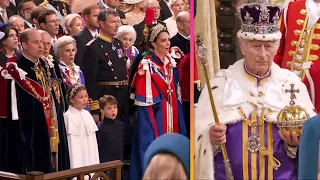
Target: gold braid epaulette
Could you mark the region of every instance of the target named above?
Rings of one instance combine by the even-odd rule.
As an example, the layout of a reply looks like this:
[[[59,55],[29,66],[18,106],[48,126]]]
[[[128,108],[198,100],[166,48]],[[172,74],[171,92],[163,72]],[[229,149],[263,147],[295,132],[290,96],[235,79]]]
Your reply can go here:
[[[99,103],[98,100],[93,101],[92,99],[89,99],[89,107],[91,111],[96,110],[97,110],[101,107],[99,107]]]
[[[195,82],[194,80],[194,84],[198,85],[197,86],[198,91],[202,90],[201,89],[201,81],[200,80],[196,80]]]

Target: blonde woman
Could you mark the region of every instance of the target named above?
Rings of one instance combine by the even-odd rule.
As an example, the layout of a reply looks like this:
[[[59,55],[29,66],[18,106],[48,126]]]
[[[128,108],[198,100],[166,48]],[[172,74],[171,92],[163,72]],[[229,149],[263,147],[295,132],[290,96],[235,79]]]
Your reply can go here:
[[[82,19],[80,15],[75,13],[67,15],[65,19],[64,26],[65,33],[71,36],[73,36],[79,32],[83,29]]]
[[[161,136],[150,144],[148,148],[144,157],[144,161],[143,166],[145,170],[143,180],[152,180],[156,179],[161,180],[185,180],[189,179],[189,162],[190,158],[189,153],[190,153],[189,146],[190,146],[189,139],[179,134],[166,134]]]
[[[178,14],[186,9],[185,2],[184,0],[171,0],[171,4],[170,8],[173,13],[173,16],[163,21],[165,22],[169,32],[171,38],[176,35],[178,31],[177,27],[176,20]]]
[[[124,0],[124,3],[127,4],[125,9],[124,10],[124,11],[128,25],[129,25],[133,26],[138,24],[143,21],[145,17],[145,13],[143,12],[144,6],[144,1],[142,0]]]
[[[85,85],[85,80],[82,71],[81,71],[79,66],[78,66],[74,63],[76,51],[76,41],[70,36],[61,36],[56,42],[54,46],[54,50],[57,57],[60,59],[59,66],[63,76],[63,79],[68,89],[71,85],[78,83]]]

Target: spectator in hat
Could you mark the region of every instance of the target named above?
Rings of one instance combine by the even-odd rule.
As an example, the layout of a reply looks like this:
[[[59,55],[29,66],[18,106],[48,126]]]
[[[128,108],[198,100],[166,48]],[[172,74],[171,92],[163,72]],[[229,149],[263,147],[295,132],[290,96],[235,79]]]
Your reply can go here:
[[[82,19],[80,15],[76,13],[72,13],[74,14],[70,14],[65,17],[64,25],[64,29],[65,33],[71,36],[73,36],[75,35],[83,29]]]
[[[144,7],[144,3],[143,0],[124,0],[124,4],[125,2],[127,5],[123,11],[125,14],[128,24],[129,25],[133,26],[138,24],[142,22],[143,21],[145,17],[145,13],[142,11]]]

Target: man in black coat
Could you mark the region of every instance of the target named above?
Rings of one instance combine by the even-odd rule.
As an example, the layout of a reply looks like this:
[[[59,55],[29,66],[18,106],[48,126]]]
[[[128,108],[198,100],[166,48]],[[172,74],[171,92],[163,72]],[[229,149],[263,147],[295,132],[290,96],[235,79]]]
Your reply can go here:
[[[0,130],[1,131],[0,142],[1,148],[0,153],[0,171],[5,171],[14,173],[25,174],[31,171],[40,171],[46,173],[50,173],[59,170],[65,170],[70,168],[69,156],[67,139],[63,116],[63,112],[59,105],[61,101],[62,97],[53,92],[54,87],[50,85],[53,78],[49,74],[53,74],[53,69],[49,70],[51,68],[45,65],[45,62],[41,60],[42,54],[41,34],[37,30],[29,29],[20,34],[21,43],[24,50],[23,56],[17,60],[17,66],[27,73],[24,79],[14,75],[14,72],[17,76],[16,70],[12,70],[12,77],[14,77],[16,93],[16,104],[8,97],[8,104],[15,104],[17,111],[9,111],[6,119],[1,121]],[[56,112],[54,112],[53,104],[56,108]],[[53,116],[57,117],[54,122]]]
[[[13,11],[14,10],[9,9],[10,4],[9,1],[10,0],[3,0],[1,1],[0,2],[0,22],[3,23],[8,22],[8,19],[12,16],[18,14]]]
[[[86,6],[82,12],[82,16],[85,21],[86,25],[81,31],[74,36],[73,36],[76,41],[77,47],[77,52],[75,58],[75,64],[76,64],[82,68],[83,57],[85,53],[85,50],[86,44],[94,38],[97,38],[99,25],[97,19],[97,17],[100,12],[100,7],[96,4]]]
[[[15,16],[16,15],[18,14],[17,10],[18,12],[18,7],[21,2],[21,0],[10,0],[10,4],[8,8],[6,9],[8,9],[13,12],[14,12]]]
[[[172,47],[177,46],[185,55],[189,53],[190,53],[190,13],[185,11],[181,12],[177,15],[177,17],[176,21],[178,30],[177,34],[170,39],[171,44],[170,46]]]
[[[87,44],[82,66],[86,85],[89,96],[89,107],[92,115],[97,123],[99,120],[99,110],[98,99],[104,95],[108,94],[113,96],[118,100],[119,120],[123,121],[128,119],[128,104],[127,100],[128,94],[128,84],[126,70],[126,57],[121,43],[118,39],[114,38],[120,26],[120,19],[117,11],[110,9],[105,9],[98,15],[98,20],[100,27],[100,32],[97,38],[92,40]]]

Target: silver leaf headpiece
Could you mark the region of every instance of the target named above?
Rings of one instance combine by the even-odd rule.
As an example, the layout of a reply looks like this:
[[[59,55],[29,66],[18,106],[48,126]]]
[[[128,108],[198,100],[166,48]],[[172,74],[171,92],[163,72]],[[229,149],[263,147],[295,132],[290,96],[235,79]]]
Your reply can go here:
[[[160,23],[157,24],[157,25],[153,27],[151,32],[149,42],[153,42],[160,32],[164,30],[167,30],[167,28],[163,25]]]

